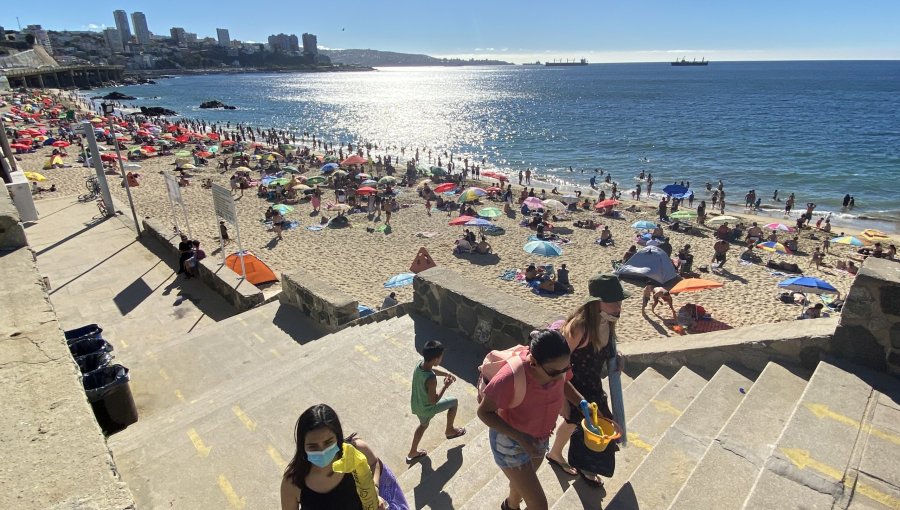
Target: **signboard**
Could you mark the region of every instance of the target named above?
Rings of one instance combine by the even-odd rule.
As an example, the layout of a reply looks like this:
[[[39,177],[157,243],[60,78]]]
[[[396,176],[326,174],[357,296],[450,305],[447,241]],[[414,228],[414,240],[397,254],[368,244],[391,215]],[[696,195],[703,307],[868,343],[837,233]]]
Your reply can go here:
[[[167,174],[163,174],[169,197],[171,201],[179,205],[183,205],[182,197],[178,183],[174,175],[165,173]]]
[[[212,184],[212,190],[215,213],[218,217],[227,221],[233,225],[237,225],[237,219],[234,201],[231,193],[229,189],[217,184]]]

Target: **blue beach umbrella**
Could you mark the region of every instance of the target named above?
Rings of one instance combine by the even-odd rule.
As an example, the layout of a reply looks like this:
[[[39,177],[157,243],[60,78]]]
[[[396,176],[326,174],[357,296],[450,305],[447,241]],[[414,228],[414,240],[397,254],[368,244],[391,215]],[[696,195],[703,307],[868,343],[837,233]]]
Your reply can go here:
[[[544,241],[532,241],[524,244],[524,252],[531,254],[552,257],[560,256],[563,253],[560,247],[550,242]]]
[[[361,186],[370,186],[378,184],[376,183],[378,182],[372,179],[368,179],[361,182]]]
[[[465,223],[466,226],[475,226],[482,227],[491,226],[493,222],[480,218],[475,218]]]
[[[337,163],[327,163],[320,168],[320,173],[325,174],[331,172],[340,167]]]
[[[403,286],[408,285],[412,283],[416,273],[408,272],[406,273],[402,273],[392,276],[388,281],[384,283],[384,288],[391,288]]]
[[[788,290],[806,293],[819,294],[839,294],[838,290],[833,286],[827,282],[818,278],[806,276],[799,276],[786,279],[778,283],[778,287]]]
[[[852,246],[857,247],[862,247],[872,243],[868,241],[857,238],[853,236],[843,236],[834,238],[831,241],[832,244],[843,244]]]
[[[651,230],[655,229],[657,225],[655,223],[645,220],[641,220],[632,224],[632,228],[640,230]]]
[[[678,195],[683,195],[688,192],[688,188],[675,184],[671,184],[663,187],[663,192],[669,195],[675,196]]]

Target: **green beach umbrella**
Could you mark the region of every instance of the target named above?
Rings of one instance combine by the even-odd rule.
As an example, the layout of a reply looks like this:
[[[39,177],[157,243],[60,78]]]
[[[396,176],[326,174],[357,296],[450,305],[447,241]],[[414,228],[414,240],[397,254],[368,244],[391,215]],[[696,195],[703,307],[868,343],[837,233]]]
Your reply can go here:
[[[217,153],[220,149],[221,148],[217,145],[213,145],[207,149],[209,153],[210,152],[213,153]]]
[[[323,176],[316,176],[309,178],[306,180],[306,184],[311,185],[319,184],[325,182],[326,178]]]
[[[301,173],[299,169],[293,166],[286,166],[282,167],[283,172],[284,171],[293,174]]]
[[[446,175],[448,173],[447,170],[441,167],[436,166],[432,166],[431,168],[430,166],[430,171],[431,175],[440,176]]]
[[[283,215],[294,211],[294,208],[290,206],[282,204],[277,204],[272,206],[273,210],[275,210],[279,212],[279,213]]]
[[[191,152],[187,151],[179,151],[175,153],[176,158],[177,157],[190,157],[192,156]]]
[[[486,207],[479,210],[477,214],[481,217],[486,218],[496,218],[502,216],[503,212],[499,209],[495,207]]]
[[[268,186],[270,187],[274,187],[280,184],[281,185],[287,185],[290,181],[290,179],[284,178],[278,178],[280,179],[275,179],[269,182]]]
[[[697,213],[693,211],[687,210],[680,210],[671,214],[670,217],[674,219],[683,220],[692,220],[697,218]]]
[[[392,185],[396,184],[397,180],[392,176],[386,176],[381,178],[378,182],[379,185]]]

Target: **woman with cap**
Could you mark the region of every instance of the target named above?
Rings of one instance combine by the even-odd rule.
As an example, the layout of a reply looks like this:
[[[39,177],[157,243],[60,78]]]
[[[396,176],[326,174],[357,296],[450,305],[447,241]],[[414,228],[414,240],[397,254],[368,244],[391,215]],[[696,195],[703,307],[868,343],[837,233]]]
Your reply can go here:
[[[610,338],[615,335],[615,325],[621,313],[621,302],[627,296],[617,276],[606,274],[597,274],[589,280],[589,298],[566,319],[555,324],[566,339],[572,352],[571,361],[573,376],[571,382],[577,392],[581,393],[588,402],[596,402],[603,416],[612,419],[612,414],[607,403],[607,396],[602,384],[602,378],[606,376],[606,365],[610,357]],[[595,486],[602,486],[600,475],[584,472],[569,465],[563,457],[563,449],[584,417],[581,410],[570,404],[565,411],[564,417],[565,421],[558,426],[552,447],[546,457],[548,461],[570,475],[578,474],[588,483]],[[620,358],[618,366],[623,367]]]

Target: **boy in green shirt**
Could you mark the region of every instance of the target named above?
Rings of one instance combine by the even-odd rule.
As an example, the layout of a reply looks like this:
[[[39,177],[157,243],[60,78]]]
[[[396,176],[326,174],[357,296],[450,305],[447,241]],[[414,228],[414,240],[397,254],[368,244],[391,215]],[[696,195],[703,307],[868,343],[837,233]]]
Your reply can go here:
[[[453,375],[435,368],[442,360],[445,348],[439,341],[431,340],[425,344],[422,352],[423,361],[419,362],[414,370],[412,381],[411,402],[411,411],[420,419],[420,424],[415,431],[410,451],[406,459],[406,463],[412,463],[416,460],[427,455],[426,451],[418,449],[418,445],[427,429],[432,418],[443,411],[447,411],[447,423],[445,433],[447,440],[459,437],[466,433],[466,429],[454,427],[454,420],[457,414],[458,402],[456,398],[443,396],[447,388],[457,380]],[[437,376],[444,376],[444,381],[441,389],[437,392]]]

